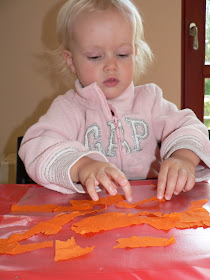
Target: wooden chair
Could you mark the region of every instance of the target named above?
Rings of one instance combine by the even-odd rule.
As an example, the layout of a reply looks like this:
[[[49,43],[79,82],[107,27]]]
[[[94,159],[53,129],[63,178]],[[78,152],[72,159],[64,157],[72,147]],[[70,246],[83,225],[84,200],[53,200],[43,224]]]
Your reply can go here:
[[[17,138],[17,154],[16,171],[16,184],[33,184],[35,183],[28,175],[25,169],[25,167],[21,159],[18,154],[18,153],[22,139],[23,137],[21,136]]]

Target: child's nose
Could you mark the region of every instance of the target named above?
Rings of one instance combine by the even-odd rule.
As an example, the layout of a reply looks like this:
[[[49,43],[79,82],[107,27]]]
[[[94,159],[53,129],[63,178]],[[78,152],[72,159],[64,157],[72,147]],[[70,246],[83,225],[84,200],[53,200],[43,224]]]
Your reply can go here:
[[[118,68],[116,59],[114,58],[110,58],[109,60],[108,58],[104,67],[104,72],[108,72],[117,71]]]

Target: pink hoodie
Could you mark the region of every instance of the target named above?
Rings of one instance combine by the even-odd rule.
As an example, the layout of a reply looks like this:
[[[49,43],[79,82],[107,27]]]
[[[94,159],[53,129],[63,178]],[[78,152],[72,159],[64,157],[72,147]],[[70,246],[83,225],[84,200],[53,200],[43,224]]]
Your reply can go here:
[[[176,106],[163,98],[161,89],[153,84],[134,87],[133,83],[118,97],[108,101],[96,83],[83,88],[77,80],[75,84],[76,91],[72,90],[63,95],[56,98],[46,114],[39,119],[38,123],[29,128],[23,139],[19,153],[24,163],[29,176],[36,182],[50,189],[68,194],[73,191],[84,192],[83,186],[73,183],[70,177],[70,169],[81,157],[86,156],[102,161],[110,161],[123,171],[129,179],[157,178],[161,160],[168,158],[175,150],[183,148],[190,149],[199,156],[203,163],[196,168],[196,182],[210,178],[210,145],[207,128],[199,121],[191,110],[187,109],[179,111]],[[161,149],[159,149],[159,143],[161,143]]]

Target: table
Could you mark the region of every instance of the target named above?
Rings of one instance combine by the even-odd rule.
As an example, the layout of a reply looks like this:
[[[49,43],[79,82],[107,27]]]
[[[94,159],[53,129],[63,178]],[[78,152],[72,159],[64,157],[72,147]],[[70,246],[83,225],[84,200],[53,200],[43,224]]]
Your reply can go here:
[[[111,230],[90,235],[89,237],[77,234],[71,230],[71,223],[65,225],[59,233],[51,236],[47,236],[40,234],[32,237],[24,242],[40,242],[57,239],[65,241],[74,235],[77,243],[82,247],[91,246],[95,245],[95,249],[88,255],[66,261],[54,262],[54,248],[48,248],[41,249],[13,256],[5,255],[0,255],[0,280],[6,280],[16,279],[19,280],[55,280],[60,279],[65,280],[70,279],[101,280],[108,279],[112,280],[161,279],[182,279],[186,280],[199,279],[210,279],[210,228],[206,228],[186,229],[182,230],[173,228],[169,231],[158,230],[146,224]],[[54,204],[66,206],[69,205],[69,199],[89,199],[88,194],[79,194],[65,195],[47,189],[37,185],[0,185],[0,238],[7,238],[11,233],[18,232],[23,232],[39,222],[51,219],[56,213],[11,213],[10,208],[13,203],[20,205],[31,205]],[[145,211],[169,213],[174,212],[181,212],[188,209],[191,201],[196,200],[205,199],[209,200],[205,207],[210,213],[210,184],[203,182],[196,184],[192,191],[175,196],[170,201],[142,206]],[[113,249],[113,246],[117,244],[116,239],[124,237],[128,237],[133,235],[140,236],[171,237],[173,234],[177,242],[167,247],[158,247],[127,249]],[[134,198],[133,203],[156,195],[156,180],[131,181]],[[114,206],[110,206],[106,211],[123,211],[127,212],[140,211],[136,209],[118,209]],[[100,194],[101,197],[107,196],[103,190]],[[83,218],[79,217],[73,221],[74,222]],[[118,191],[122,194],[121,190]]]

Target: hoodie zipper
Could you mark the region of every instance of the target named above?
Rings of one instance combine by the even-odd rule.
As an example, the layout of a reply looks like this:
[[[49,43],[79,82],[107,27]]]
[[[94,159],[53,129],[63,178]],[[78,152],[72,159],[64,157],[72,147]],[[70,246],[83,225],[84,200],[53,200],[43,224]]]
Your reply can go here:
[[[110,106],[110,110],[112,114],[112,119],[114,120],[115,130],[116,130],[117,142],[119,148],[120,160],[120,167],[121,171],[123,171],[123,167],[122,154],[122,150],[121,139],[120,130],[118,122],[119,118],[118,117],[115,109],[110,105],[108,106]]]
[[[100,93],[102,97],[104,103],[111,115],[113,120],[114,120],[115,130],[116,128],[117,143],[119,148],[120,158],[120,170],[123,171],[123,167],[122,154],[122,146],[121,142],[120,131],[118,123],[119,118],[118,117],[115,109],[110,105],[108,103],[102,91],[100,89]]]

